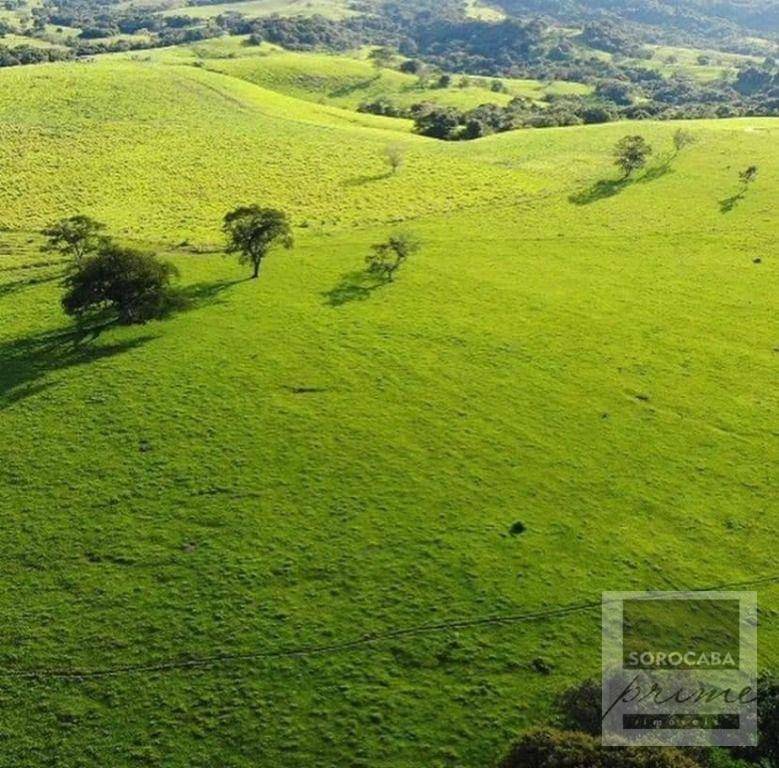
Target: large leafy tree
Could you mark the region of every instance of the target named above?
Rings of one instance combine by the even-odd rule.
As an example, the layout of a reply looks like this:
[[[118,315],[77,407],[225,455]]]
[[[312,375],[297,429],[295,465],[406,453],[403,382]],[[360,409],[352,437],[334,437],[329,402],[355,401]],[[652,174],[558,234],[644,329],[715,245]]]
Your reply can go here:
[[[227,238],[227,252],[238,254],[240,262],[251,264],[253,269],[252,278],[258,279],[262,262],[271,249],[278,247],[292,249],[294,242],[291,227],[286,213],[280,210],[253,205],[236,208],[224,217],[223,230]]]
[[[171,305],[170,281],[179,273],[174,265],[160,260],[150,253],[145,253],[108,242],[103,245],[97,253],[82,260],[65,278],[66,291],[62,299],[62,306],[66,313],[81,319],[93,313],[109,312],[122,324],[141,324],[164,315]]]
[[[106,240],[102,233],[105,228],[103,224],[85,215],[75,215],[52,224],[41,232],[48,239],[43,249],[47,251],[55,251],[72,259],[78,265],[85,257],[97,251]]]

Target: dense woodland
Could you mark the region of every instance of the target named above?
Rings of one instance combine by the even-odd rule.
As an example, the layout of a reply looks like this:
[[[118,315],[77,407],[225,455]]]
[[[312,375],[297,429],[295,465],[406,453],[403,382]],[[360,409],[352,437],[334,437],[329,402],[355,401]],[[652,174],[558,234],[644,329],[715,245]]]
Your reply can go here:
[[[556,21],[583,23],[594,20],[611,19],[652,41],[709,46],[714,42],[728,44],[742,49],[747,47],[743,40],[745,33],[766,37],[779,34],[779,5],[773,0],[748,0],[742,3],[735,0],[687,0],[684,4],[670,0],[500,0],[499,5],[508,12],[520,16],[537,14]]]

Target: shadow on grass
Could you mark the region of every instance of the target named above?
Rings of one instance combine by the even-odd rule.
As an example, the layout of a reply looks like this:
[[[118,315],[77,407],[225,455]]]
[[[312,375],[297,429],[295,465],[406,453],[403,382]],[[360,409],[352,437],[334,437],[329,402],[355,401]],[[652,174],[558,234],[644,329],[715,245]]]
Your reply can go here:
[[[327,305],[336,308],[355,301],[363,301],[368,299],[375,290],[387,285],[387,281],[380,280],[366,271],[362,270],[345,273],[333,288],[323,293]]]
[[[45,379],[51,373],[113,357],[142,346],[158,336],[148,334],[132,339],[113,343],[97,344],[97,340],[103,332],[117,325],[116,317],[110,311],[96,314],[68,329],[30,335],[0,343],[0,410],[46,389],[53,385]],[[168,316],[218,303],[224,291],[245,280],[234,280],[214,283],[201,283],[175,290]]]
[[[719,208],[721,213],[724,214],[731,212],[746,196],[746,189],[742,189],[737,194],[719,201]]]
[[[662,158],[660,163],[649,168],[640,176],[632,177],[625,177],[615,180],[600,180],[585,190],[572,194],[568,198],[570,202],[576,205],[588,205],[617,195],[633,184],[641,184],[653,182],[672,172],[671,164],[676,155],[672,154]]]
[[[604,199],[612,197],[618,194],[631,184],[633,183],[633,179],[621,179],[619,180],[600,180],[587,189],[569,196],[569,201],[577,205],[588,205]]]
[[[0,343],[0,410],[53,386],[44,379],[51,373],[113,357],[142,346],[156,337],[149,335],[114,343],[98,345],[94,343],[101,332],[114,324],[109,322],[101,325],[30,335],[17,339]]]
[[[348,96],[356,92],[364,89],[375,83],[381,79],[381,73],[377,72],[374,76],[357,82],[342,86],[342,87],[332,91],[329,95],[332,98]]]
[[[222,295],[232,287],[251,280],[251,278],[240,279],[210,283],[199,283],[181,288],[174,289],[172,297],[173,299],[170,314],[201,308],[209,305],[226,303]]]
[[[375,182],[385,180],[393,176],[393,172],[390,170],[380,174],[368,175],[362,175],[348,179],[343,182],[343,186],[348,187],[361,186]]]
[[[673,160],[677,157],[677,153],[672,153],[661,158],[659,163],[648,168],[641,176],[636,179],[636,183],[649,183],[659,179],[673,172],[672,165]]]
[[[44,277],[30,277],[0,284],[0,298],[13,294],[26,288],[47,283],[56,281],[62,279],[62,274]]]

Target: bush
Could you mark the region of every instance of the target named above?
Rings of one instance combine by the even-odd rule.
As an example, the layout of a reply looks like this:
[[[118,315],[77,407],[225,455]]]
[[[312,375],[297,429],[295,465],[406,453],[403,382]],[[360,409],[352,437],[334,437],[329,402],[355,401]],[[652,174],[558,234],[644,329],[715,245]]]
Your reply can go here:
[[[172,306],[170,287],[171,279],[179,273],[173,264],[158,260],[152,253],[145,253],[106,242],[96,255],[84,259],[65,279],[66,292],[62,299],[63,310],[69,315],[81,318],[91,313],[112,312],[121,324],[141,324],[164,315]]]
[[[607,80],[600,83],[596,86],[596,92],[597,96],[621,106],[627,106],[633,103],[632,89],[630,83],[625,82],[618,80]]]
[[[734,750],[734,754],[766,768],[772,768],[779,765],[779,679],[769,674],[762,674],[758,682],[758,715],[759,737],[758,746],[754,748]]]
[[[556,703],[562,727],[567,730],[579,731],[595,736],[601,734],[602,696],[602,689],[601,682],[589,679],[563,692],[558,698]]]
[[[585,124],[599,124],[611,122],[617,118],[613,108],[606,105],[592,105],[584,108],[580,111],[579,115]]]
[[[617,749],[602,746],[595,737],[582,733],[543,729],[524,734],[500,764],[500,768],[701,768],[698,764],[674,748],[658,749],[627,747]]]
[[[416,132],[425,136],[446,140],[458,139],[462,129],[463,114],[453,107],[440,107],[429,104],[422,104],[412,107]]]
[[[408,117],[408,111],[396,105],[385,97],[380,97],[375,100],[370,102],[364,102],[359,105],[357,109],[359,112],[391,117]]]

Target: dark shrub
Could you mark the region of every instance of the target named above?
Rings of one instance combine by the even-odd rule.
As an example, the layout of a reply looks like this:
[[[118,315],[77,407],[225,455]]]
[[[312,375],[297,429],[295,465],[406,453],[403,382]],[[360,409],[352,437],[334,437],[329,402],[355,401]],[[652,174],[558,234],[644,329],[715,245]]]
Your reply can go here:
[[[561,725],[564,729],[583,732],[595,736],[601,734],[601,727],[602,691],[601,682],[590,679],[563,692],[558,698],[556,703]]]
[[[152,254],[121,247],[112,243],[107,243],[93,256],[86,258],[69,273],[65,280],[66,292],[62,299],[63,308],[66,313],[80,318],[93,312],[108,311],[114,313],[121,324],[141,324],[164,315],[171,305],[170,281],[178,273],[174,265],[159,260]]]
[[[498,768],[701,768],[698,764],[674,748],[642,748],[626,747],[617,749],[602,746],[597,739],[587,734],[543,729],[524,734],[500,764]]]

